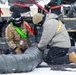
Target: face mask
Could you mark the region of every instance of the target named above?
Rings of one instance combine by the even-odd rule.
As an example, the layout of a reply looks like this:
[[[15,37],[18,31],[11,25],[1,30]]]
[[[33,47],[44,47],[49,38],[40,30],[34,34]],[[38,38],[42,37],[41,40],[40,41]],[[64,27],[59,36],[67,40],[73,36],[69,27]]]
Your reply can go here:
[[[21,25],[23,21],[22,21],[18,23],[17,22],[13,22],[13,25],[17,27],[21,27]]]

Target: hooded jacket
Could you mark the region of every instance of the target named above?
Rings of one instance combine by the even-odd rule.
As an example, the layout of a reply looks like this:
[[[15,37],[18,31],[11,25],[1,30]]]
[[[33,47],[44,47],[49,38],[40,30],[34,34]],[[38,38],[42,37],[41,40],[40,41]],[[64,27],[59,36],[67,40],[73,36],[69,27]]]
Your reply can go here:
[[[50,13],[52,14],[47,14],[46,17],[45,21],[43,25],[43,30],[42,34],[41,39],[38,45],[39,48],[44,47],[48,45],[51,47],[56,47],[65,48],[69,48],[71,45],[69,36],[64,24],[60,21],[56,20],[56,19],[58,16],[54,14]],[[60,24],[60,28],[59,26]]]

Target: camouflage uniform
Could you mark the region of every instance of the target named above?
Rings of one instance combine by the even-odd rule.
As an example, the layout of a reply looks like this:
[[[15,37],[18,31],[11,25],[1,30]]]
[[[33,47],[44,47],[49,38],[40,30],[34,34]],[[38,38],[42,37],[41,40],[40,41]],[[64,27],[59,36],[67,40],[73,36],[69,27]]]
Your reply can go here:
[[[7,42],[9,46],[9,47],[13,49],[17,47],[23,49],[29,48],[28,47],[27,39],[25,39],[21,36],[20,36],[19,32],[18,34],[17,32],[13,26],[14,25],[9,24],[6,29],[5,33],[5,37]],[[28,32],[25,26],[25,24],[28,22],[23,21],[23,23],[20,28],[22,31],[23,32],[27,35]],[[20,42],[22,41],[22,44],[20,46]]]

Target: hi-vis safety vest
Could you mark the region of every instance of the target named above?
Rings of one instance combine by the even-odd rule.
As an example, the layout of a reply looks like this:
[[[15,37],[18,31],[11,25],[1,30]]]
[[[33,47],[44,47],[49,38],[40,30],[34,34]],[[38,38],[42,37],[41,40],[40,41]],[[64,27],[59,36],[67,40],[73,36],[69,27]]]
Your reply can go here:
[[[14,28],[20,36],[22,36],[25,40],[27,37],[27,35],[23,32],[21,32],[23,31],[19,29],[21,28],[19,28],[15,26],[14,26],[12,22],[9,23],[14,27]]]

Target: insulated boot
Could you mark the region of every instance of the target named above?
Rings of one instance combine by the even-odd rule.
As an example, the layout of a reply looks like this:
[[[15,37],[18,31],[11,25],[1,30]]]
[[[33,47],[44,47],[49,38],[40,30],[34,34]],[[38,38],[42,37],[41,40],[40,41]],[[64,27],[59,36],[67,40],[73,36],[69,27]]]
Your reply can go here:
[[[73,52],[69,54],[69,62],[74,63],[76,64],[76,54]]]

